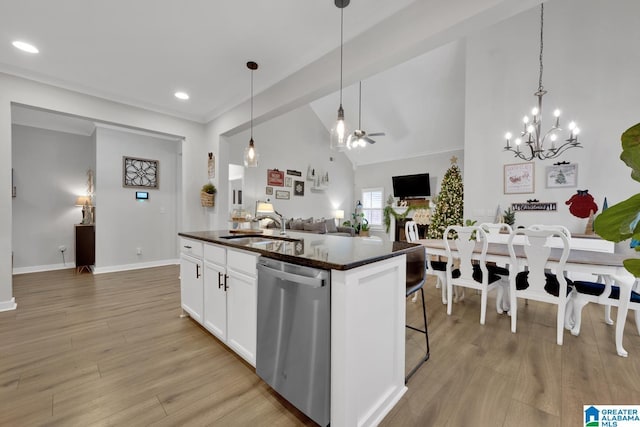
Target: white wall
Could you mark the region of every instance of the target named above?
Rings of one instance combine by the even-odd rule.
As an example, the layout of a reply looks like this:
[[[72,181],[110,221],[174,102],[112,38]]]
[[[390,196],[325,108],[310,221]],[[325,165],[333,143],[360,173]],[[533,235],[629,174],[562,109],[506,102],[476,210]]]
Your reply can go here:
[[[207,149],[204,136],[205,127],[200,124],[90,96],[0,73],[0,188],[4,188],[0,205],[0,311],[14,307],[12,292],[11,241],[13,219],[11,209],[11,163],[12,155],[11,102],[88,118],[100,121],[185,137],[182,150],[182,162],[189,167],[183,167],[182,174],[179,178],[181,194],[180,209],[178,213],[179,230],[207,229],[207,217],[200,207],[199,190],[207,175],[206,167]],[[177,255],[177,241],[173,243]],[[100,220],[99,210],[96,217]]]
[[[175,244],[177,231],[178,185],[177,177],[179,172],[178,157],[180,142],[99,126],[96,131],[96,152],[97,156],[96,183],[96,271],[101,272],[130,268],[137,264],[141,266],[158,265],[176,260]],[[159,189],[123,188],[123,156],[159,160]],[[135,199],[135,191],[149,191],[149,199],[144,201]],[[136,253],[139,248],[142,254]]]
[[[296,217],[333,218],[335,209],[343,209],[349,211],[353,203],[352,197],[354,178],[351,164],[343,153],[331,151],[329,147],[329,134],[310,107],[305,106],[254,127],[254,140],[260,156],[258,168],[245,168],[243,200],[245,208],[254,214],[256,200],[271,199],[275,209],[287,218]],[[293,188],[274,187],[274,195],[268,197],[265,193],[267,182],[267,169],[277,169],[284,171],[291,169],[303,172],[301,177],[292,177],[293,181],[298,180],[305,181],[305,192],[304,196],[293,196]],[[228,138],[229,158],[232,163],[242,164],[244,150],[250,138],[248,130]],[[305,179],[308,166],[328,172],[330,182],[327,190],[320,192],[310,191],[311,182]],[[290,192],[290,200],[279,200],[275,198],[275,190],[285,190]]]
[[[12,163],[14,171],[14,184],[17,188],[17,197],[12,199],[13,231],[13,260],[14,272],[22,272],[60,268],[73,266],[75,258],[74,225],[82,221],[81,207],[74,206],[76,196],[86,194],[88,169],[95,170],[95,144],[92,137],[24,126],[14,125],[12,129],[13,133]],[[59,246],[65,246],[64,261],[60,251]]]
[[[535,192],[531,194],[503,195],[503,164],[520,163],[502,149],[505,143],[503,136],[509,128],[513,133],[519,130],[522,118],[534,105],[538,79],[539,7],[471,36],[467,40],[465,174],[465,214],[483,221],[492,219],[481,214],[495,211],[497,204],[505,208],[513,202],[521,202],[531,199],[558,203],[558,211],[554,213],[518,212],[515,224],[525,226],[534,223],[558,223],[568,226],[573,233],[583,232],[587,220],[572,216],[564,202],[580,189],[588,189],[600,207],[605,196],[612,205],[639,191],[636,183],[630,179],[630,170],[618,159],[621,152],[620,135],[625,129],[640,121],[640,87],[637,76],[640,72],[640,56],[637,46],[640,34],[637,18],[640,14],[640,2],[633,0],[602,1],[596,0],[553,0],[545,3],[544,87],[550,92],[544,97],[545,114],[542,121],[545,127],[550,125],[550,114],[556,106],[562,110],[565,125],[569,119],[577,120],[582,131],[580,138],[584,148],[568,150],[559,160],[577,163],[579,168],[577,188],[547,189],[544,182],[545,167],[555,161],[535,161]]]

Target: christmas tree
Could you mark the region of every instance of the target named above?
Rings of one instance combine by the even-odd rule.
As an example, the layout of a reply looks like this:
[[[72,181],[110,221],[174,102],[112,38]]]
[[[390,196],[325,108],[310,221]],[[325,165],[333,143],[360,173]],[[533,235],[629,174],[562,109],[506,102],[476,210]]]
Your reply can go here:
[[[436,202],[435,210],[431,218],[431,222],[428,231],[428,237],[434,239],[442,239],[444,231],[449,225],[463,225],[463,185],[460,171],[456,163],[458,159],[454,156],[451,160],[452,165],[445,174],[441,185],[441,189]]]

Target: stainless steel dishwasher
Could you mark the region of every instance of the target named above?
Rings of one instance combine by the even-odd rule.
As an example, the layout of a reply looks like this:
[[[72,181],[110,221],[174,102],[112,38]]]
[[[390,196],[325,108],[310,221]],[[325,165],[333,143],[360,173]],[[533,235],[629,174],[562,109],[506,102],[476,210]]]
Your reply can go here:
[[[282,396],[319,425],[326,426],[330,421],[330,271],[305,267],[262,257],[258,263],[258,293],[256,369],[257,374]]]

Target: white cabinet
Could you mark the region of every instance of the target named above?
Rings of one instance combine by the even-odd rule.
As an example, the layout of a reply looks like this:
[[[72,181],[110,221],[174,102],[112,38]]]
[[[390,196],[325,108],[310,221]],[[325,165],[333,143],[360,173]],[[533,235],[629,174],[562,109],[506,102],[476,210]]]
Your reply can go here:
[[[257,338],[256,336],[257,330],[257,277],[253,277],[228,269],[227,309],[227,344],[242,357],[255,367],[255,358]]]
[[[255,367],[257,296],[257,282],[256,265],[259,254],[232,249],[220,245],[205,243],[203,250],[204,265],[203,304],[203,310],[204,314],[202,322],[206,329],[222,341],[251,364]]]
[[[227,298],[226,293],[227,281],[226,270],[225,266],[221,266],[207,261],[205,261],[204,268],[205,268],[204,287],[204,327],[225,343],[227,339]]]
[[[181,305],[183,310],[189,314],[192,318],[200,323],[203,322],[203,264],[201,260],[189,255],[181,254],[180,261],[181,297]]]

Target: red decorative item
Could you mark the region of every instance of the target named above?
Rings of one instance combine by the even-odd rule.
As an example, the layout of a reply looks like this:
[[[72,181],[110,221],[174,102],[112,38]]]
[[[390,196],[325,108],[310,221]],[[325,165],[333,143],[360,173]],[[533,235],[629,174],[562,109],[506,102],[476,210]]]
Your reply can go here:
[[[269,169],[268,171],[267,169],[267,185],[270,186],[284,186],[284,171],[280,171],[277,169],[272,169],[274,170]]]
[[[588,190],[577,190],[577,193],[573,195],[570,199],[565,202],[566,205],[569,205],[569,209],[570,213],[579,218],[588,218],[593,211],[594,215],[598,210],[598,207],[593,197],[588,192]]]

